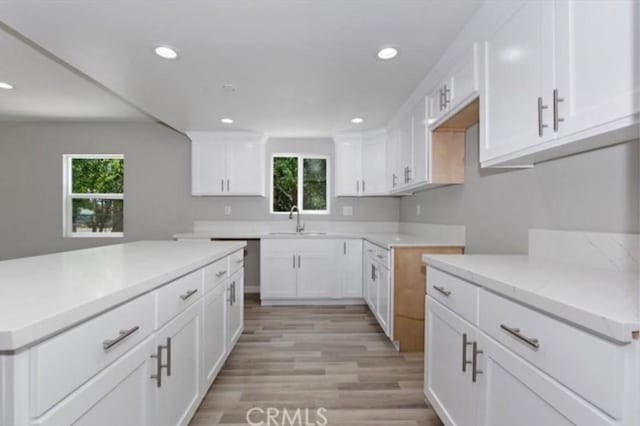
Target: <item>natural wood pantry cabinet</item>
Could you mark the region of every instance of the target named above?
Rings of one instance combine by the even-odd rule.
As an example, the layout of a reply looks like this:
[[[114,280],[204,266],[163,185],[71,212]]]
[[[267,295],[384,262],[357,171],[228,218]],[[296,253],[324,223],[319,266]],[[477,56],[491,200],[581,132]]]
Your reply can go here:
[[[42,342],[14,357],[0,357],[0,380],[10,396],[8,400],[1,394],[0,403],[10,403],[5,412],[0,412],[0,425],[24,426],[31,425],[61,426],[70,425],[187,425],[243,330],[243,250],[239,250],[209,265],[189,273]],[[105,336],[110,336],[114,330],[123,330],[111,339],[103,340]]]

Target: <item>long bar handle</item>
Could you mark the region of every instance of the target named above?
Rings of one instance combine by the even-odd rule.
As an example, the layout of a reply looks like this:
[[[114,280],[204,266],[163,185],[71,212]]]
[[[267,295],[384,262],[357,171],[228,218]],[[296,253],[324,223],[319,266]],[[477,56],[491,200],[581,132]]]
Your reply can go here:
[[[230,179],[227,179],[227,192],[230,192]]]
[[[472,343],[468,341],[467,333],[463,333],[462,346],[462,372],[466,372],[467,365],[472,363],[472,361],[468,361],[467,358],[467,346],[471,346],[473,344]]]
[[[558,89],[554,89],[553,92],[553,123],[554,131],[558,131],[559,127],[559,122],[563,122],[564,120],[565,119],[559,117],[558,103],[563,102],[566,100],[564,98],[560,98],[558,93]]]
[[[483,371],[478,369],[477,366],[477,358],[478,354],[482,354],[483,352],[484,351],[478,349],[477,346],[477,342],[474,341],[472,345],[472,381],[474,384],[477,380],[477,375],[482,374],[483,374]]]
[[[448,290],[441,286],[438,286],[434,285],[433,288],[445,296],[450,296],[452,292]]]
[[[535,338],[528,337],[522,334],[519,328],[510,327],[504,324],[500,324],[500,328],[508,333],[512,336],[525,343],[535,349],[538,349],[540,346],[539,339]]]
[[[543,135],[543,129],[548,127],[548,125],[544,124],[543,123],[543,110],[548,108],[548,106],[547,105],[543,105],[543,101],[542,97],[538,97],[538,106],[537,104],[538,112],[538,133],[541,138]]]
[[[224,270],[220,271],[216,273],[216,277],[219,278],[223,276],[227,273],[227,270]]]
[[[116,338],[108,340],[105,340],[102,342],[103,346],[103,350],[108,351],[108,350],[122,342],[137,331],[139,330],[139,326],[135,326],[130,329],[126,330],[121,330]]]
[[[180,296],[180,300],[181,298],[184,302],[185,301],[194,295],[198,292],[198,289],[194,289],[186,292],[185,294],[181,295]]]
[[[166,346],[163,346],[166,348],[167,352],[167,363],[162,367],[166,367],[168,377],[171,376],[172,362],[172,341],[171,337],[167,337],[166,340]]]

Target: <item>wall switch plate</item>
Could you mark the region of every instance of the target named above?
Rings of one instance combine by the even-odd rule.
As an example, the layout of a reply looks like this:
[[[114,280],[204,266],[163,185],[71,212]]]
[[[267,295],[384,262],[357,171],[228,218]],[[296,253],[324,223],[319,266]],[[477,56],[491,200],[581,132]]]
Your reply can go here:
[[[352,216],[353,214],[353,207],[351,206],[343,206],[343,216]]]
[[[416,212],[417,216],[420,216],[421,214],[421,204],[417,204],[416,208]]]
[[[232,206],[226,205],[224,209],[224,213],[226,216],[231,215],[232,210],[231,207]]]

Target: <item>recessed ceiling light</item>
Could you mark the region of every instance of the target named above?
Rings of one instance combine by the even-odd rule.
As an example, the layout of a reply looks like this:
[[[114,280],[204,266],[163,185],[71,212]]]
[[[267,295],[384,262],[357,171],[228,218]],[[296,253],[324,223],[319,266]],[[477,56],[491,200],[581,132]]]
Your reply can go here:
[[[0,89],[3,89],[8,90],[13,89],[13,85],[10,84],[5,82],[0,82]]]
[[[377,55],[380,59],[384,60],[388,60],[393,58],[397,56],[398,52],[397,48],[391,47],[386,47],[379,50]]]
[[[355,124],[360,124],[364,122],[364,118],[360,117],[355,117],[351,119],[351,122]]]
[[[155,53],[162,58],[167,59],[175,59],[179,56],[176,50],[168,46],[162,46],[164,45],[160,46],[155,47]]]
[[[221,123],[226,124],[233,124],[234,122],[234,120],[230,118],[221,118],[220,121]]]

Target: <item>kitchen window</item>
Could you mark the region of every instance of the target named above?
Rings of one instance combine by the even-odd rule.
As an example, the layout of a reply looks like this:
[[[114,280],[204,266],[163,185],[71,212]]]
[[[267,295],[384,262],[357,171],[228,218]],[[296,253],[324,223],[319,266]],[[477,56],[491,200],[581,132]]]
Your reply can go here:
[[[63,229],[65,237],[123,237],[124,187],[124,155],[63,155]]]
[[[272,187],[271,196],[271,213],[289,213],[292,206],[297,205],[301,213],[314,214],[326,214],[330,213],[329,198],[329,158],[324,156],[287,154],[273,154],[271,164]]]

